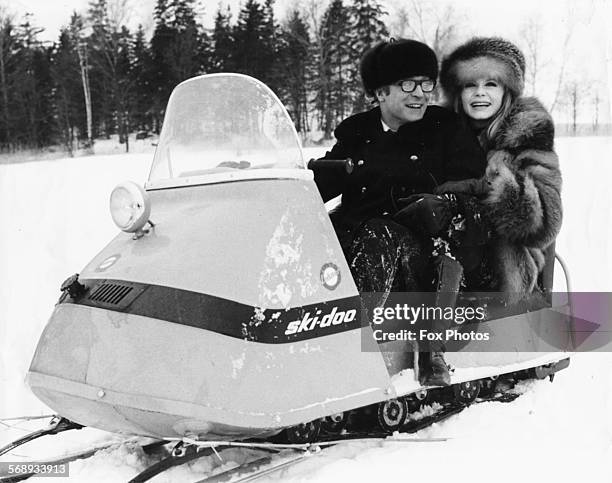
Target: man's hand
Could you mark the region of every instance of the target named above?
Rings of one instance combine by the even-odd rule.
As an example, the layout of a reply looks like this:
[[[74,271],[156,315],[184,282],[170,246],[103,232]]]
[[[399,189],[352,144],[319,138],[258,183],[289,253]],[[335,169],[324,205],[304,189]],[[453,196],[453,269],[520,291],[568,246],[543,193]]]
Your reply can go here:
[[[407,205],[396,213],[394,220],[403,225],[415,229],[428,236],[436,236],[448,228],[450,222],[454,215],[454,207],[452,202],[449,197],[430,194],[420,194],[397,200],[400,205]]]
[[[448,181],[439,186],[434,189],[435,194],[453,193],[456,194],[468,194],[478,196],[486,195],[489,190],[489,185],[484,177],[477,179],[469,179],[457,181]]]

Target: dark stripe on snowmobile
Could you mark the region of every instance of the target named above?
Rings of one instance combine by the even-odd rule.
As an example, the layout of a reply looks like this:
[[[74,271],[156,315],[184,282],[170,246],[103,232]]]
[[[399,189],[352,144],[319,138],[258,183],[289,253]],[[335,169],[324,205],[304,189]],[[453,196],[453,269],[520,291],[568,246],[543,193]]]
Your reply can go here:
[[[86,291],[75,300],[66,294],[62,296],[59,303],[69,303],[100,308],[113,311],[143,316],[207,330],[232,337],[263,343],[286,343],[314,338],[360,328],[361,314],[360,298],[356,296],[289,309],[261,309],[257,307],[206,294],[169,287],[116,280],[99,279],[83,279],[79,282],[86,287]]]

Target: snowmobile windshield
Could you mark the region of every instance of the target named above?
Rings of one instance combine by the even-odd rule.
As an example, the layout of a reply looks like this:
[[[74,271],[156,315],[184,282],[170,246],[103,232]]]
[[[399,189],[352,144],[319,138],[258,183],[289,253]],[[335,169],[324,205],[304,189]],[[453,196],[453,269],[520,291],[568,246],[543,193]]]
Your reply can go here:
[[[164,180],[181,179],[241,171],[259,169],[305,169],[300,141],[293,124],[284,106],[276,96],[266,85],[255,79],[241,74],[210,74],[190,79],[177,86],[170,97],[158,145],[149,178],[149,183]]]

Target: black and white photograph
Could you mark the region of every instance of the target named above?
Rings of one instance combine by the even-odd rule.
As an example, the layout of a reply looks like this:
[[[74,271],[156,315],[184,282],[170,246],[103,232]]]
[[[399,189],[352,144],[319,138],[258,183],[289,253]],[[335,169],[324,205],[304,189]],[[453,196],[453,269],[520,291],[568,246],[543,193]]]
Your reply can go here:
[[[602,483],[612,481],[612,93],[611,0],[0,0],[0,483],[49,477],[72,482],[377,482],[404,481]]]

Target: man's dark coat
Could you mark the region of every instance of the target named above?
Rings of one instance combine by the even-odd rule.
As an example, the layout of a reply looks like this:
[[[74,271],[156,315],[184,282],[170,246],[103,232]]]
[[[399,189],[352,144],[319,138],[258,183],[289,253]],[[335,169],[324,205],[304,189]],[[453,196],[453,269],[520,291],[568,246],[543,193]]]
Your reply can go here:
[[[422,120],[404,124],[397,132],[383,131],[380,108],[350,116],[335,129],[337,142],[323,159],[340,159],[351,158],[356,166],[352,174],[347,174],[342,168],[315,168],[315,181],[325,202],[342,194],[342,202],[339,209],[331,216],[343,246],[351,241],[356,229],[368,219],[392,216],[398,211],[398,199],[421,193],[432,193],[435,187],[445,182],[481,177],[486,167],[485,156],[474,134],[460,124],[457,116],[449,110],[436,106],[429,106]]]

